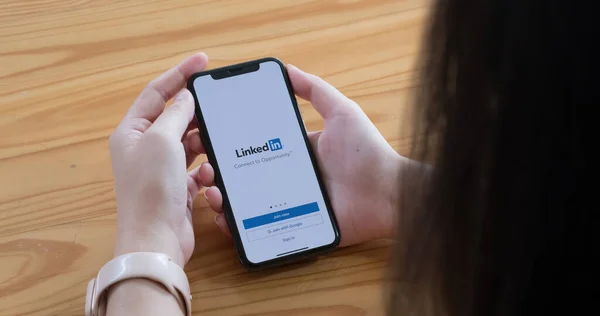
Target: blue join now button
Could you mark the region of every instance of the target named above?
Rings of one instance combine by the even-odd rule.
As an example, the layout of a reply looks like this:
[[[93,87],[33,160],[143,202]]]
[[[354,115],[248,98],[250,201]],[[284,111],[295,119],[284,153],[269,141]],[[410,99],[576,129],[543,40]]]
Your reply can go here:
[[[310,203],[298,206],[275,212],[243,220],[243,224],[245,229],[249,229],[260,226],[281,221],[311,213],[318,212],[319,208],[317,202]]]

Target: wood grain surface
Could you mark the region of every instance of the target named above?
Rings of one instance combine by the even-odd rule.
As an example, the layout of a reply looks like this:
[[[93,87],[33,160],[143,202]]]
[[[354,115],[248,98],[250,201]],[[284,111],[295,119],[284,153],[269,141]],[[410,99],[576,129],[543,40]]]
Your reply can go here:
[[[406,153],[410,142],[405,115],[414,83],[414,65],[423,24],[429,5],[428,0],[288,0],[254,1],[180,0],[176,1],[140,0],[0,0],[0,315],[83,315],[86,284],[112,255],[115,229],[115,199],[108,148],[108,136],[146,83],[193,52],[204,51],[209,55],[211,68],[266,56],[273,56],[323,77],[360,104],[384,135],[399,152]],[[194,315],[382,315],[389,241],[379,241],[338,250],[313,262],[296,264],[260,273],[246,273],[238,263],[230,240],[219,233],[204,199],[196,199],[194,216],[197,249],[186,269],[191,283]],[[309,131],[322,128],[321,120],[310,104],[301,101],[301,109]]]

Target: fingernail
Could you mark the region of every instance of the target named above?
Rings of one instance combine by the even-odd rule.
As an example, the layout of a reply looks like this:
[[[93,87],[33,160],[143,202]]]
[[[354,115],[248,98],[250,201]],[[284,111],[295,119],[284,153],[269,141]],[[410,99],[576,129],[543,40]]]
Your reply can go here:
[[[191,194],[188,189],[187,200],[187,206],[190,211],[194,210],[193,209],[193,203],[194,199],[191,195]]]
[[[186,216],[190,222],[193,222],[192,212],[191,209],[188,208],[186,211]]]
[[[217,217],[220,215],[215,215],[214,217],[214,221],[217,226],[219,226],[219,221],[218,223]]]
[[[189,91],[188,90],[184,88],[176,95],[175,100],[175,101],[184,100],[182,99],[187,99],[189,95]]]
[[[204,198],[208,201],[208,199],[206,193],[209,188],[206,188],[203,193]]]

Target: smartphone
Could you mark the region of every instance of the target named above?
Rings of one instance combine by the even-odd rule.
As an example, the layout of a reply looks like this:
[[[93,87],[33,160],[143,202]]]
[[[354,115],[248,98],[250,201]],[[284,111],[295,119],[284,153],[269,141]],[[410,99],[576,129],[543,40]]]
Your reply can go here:
[[[330,251],[339,245],[340,234],[313,151],[311,147],[285,66],[276,58],[266,58],[194,74],[188,81],[188,88],[194,96],[196,104],[196,117],[207,156],[215,171],[215,183],[222,193],[224,211],[240,262],[248,269],[259,269],[289,262]]]

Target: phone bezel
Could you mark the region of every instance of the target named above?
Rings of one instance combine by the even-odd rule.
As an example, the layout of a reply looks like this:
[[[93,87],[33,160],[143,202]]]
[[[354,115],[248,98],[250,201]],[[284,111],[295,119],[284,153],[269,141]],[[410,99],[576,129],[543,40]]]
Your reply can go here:
[[[341,238],[336,218],[332,208],[327,190],[323,182],[320,169],[312,147],[310,143],[287,70],[285,66],[279,59],[271,57],[268,57],[259,59],[227,66],[196,73],[189,77],[187,84],[187,89],[191,92],[194,97],[195,105],[195,117],[200,130],[200,135],[209,160],[215,172],[215,184],[221,191],[223,198],[223,205],[224,211],[236,250],[238,258],[244,267],[249,270],[256,270],[288,263],[316,256],[330,251],[336,248],[339,244]],[[279,65],[299,124],[304,141],[308,151],[327,210],[331,221],[335,236],[334,241],[327,245],[298,252],[278,258],[274,258],[260,263],[253,263],[247,257],[229,200],[215,154],[194,87],[194,82],[197,78],[209,75],[216,81],[223,77],[214,78],[215,74],[241,69],[258,65],[258,72],[260,69],[260,64],[266,62],[274,62]],[[246,73],[242,72],[237,74],[233,74],[228,76],[236,76]]]

